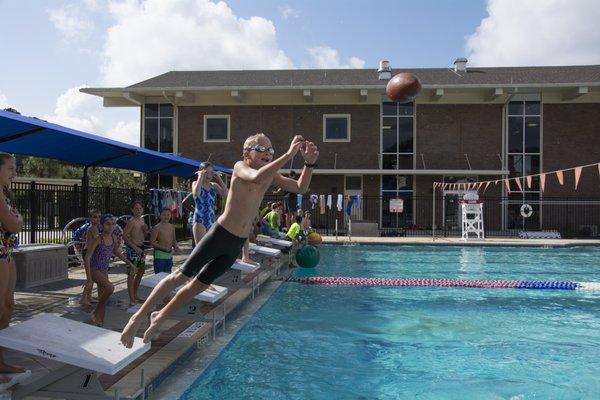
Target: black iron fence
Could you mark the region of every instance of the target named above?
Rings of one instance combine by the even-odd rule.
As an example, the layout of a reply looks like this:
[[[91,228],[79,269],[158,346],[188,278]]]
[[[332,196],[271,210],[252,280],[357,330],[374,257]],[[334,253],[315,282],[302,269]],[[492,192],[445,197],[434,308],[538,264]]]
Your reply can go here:
[[[340,235],[348,234],[349,219],[352,224],[370,222],[376,225],[379,236],[431,236],[435,225],[436,235],[447,236],[456,236],[461,234],[462,222],[460,203],[457,196],[436,197],[435,205],[432,197],[407,196],[403,198],[403,212],[390,212],[390,203],[397,197],[375,196],[360,197],[358,205],[354,203],[348,216],[348,196],[343,196],[341,210],[337,206],[337,194],[333,194],[330,209],[327,205],[327,196],[325,196],[325,208],[321,209],[321,199],[311,203],[310,196],[304,195],[300,202],[301,209],[311,213],[311,225],[320,233],[330,235],[336,232]],[[518,236],[519,231],[559,231],[564,238],[577,237],[600,237],[600,198],[550,198],[546,197],[541,200],[532,200],[527,202],[533,209],[532,215],[526,218],[521,215],[521,207],[525,202],[503,197],[482,197],[484,225],[486,237],[505,237]],[[263,207],[268,202],[283,201],[283,196],[267,195],[263,203]],[[296,196],[292,202],[297,206]]]
[[[85,194],[80,186],[42,184],[34,182],[28,183],[13,183],[11,187],[14,195],[13,204],[23,216],[24,226],[19,236],[20,243],[58,243],[64,240],[62,230],[73,219],[87,216],[87,210],[96,209],[103,213],[109,213],[118,216],[131,214],[130,208],[133,200],[141,200],[144,204],[148,204],[149,192],[137,189],[126,189],[103,187],[89,187],[87,198],[88,203],[86,211],[84,198]],[[187,227],[187,217],[181,217],[172,219],[179,241],[190,237]]]
[[[403,198],[402,212],[390,212],[390,203],[396,197],[374,196],[360,197],[360,201],[353,206],[348,216],[348,196],[343,196],[341,210],[337,208],[338,199],[335,193],[331,198],[331,207],[327,207],[327,195],[324,210],[318,197],[315,203],[308,194],[301,197],[300,209],[311,212],[312,226],[322,234],[333,235],[336,231],[340,235],[348,234],[348,223],[372,223],[380,236],[431,236],[434,225],[437,235],[454,236],[461,234],[461,212],[458,196],[435,197],[435,211],[432,197],[407,196]],[[519,210],[524,202],[502,197],[482,197],[485,233],[487,237],[498,236],[517,236],[519,231],[557,230],[564,237],[600,237],[600,198],[547,198],[529,202],[533,209],[533,214],[525,219]],[[14,205],[24,217],[24,228],[19,237],[21,243],[59,242],[63,239],[62,230],[73,219],[85,216],[84,194],[80,186],[42,184],[32,182],[28,183],[13,183],[12,188],[15,197]],[[118,216],[130,214],[130,205],[136,199],[148,204],[149,193],[143,190],[100,187],[90,187],[87,195],[88,209],[95,208],[104,213],[108,212]],[[173,218],[178,239],[182,240],[190,237],[187,227],[187,217]],[[283,200],[282,196],[266,195],[263,203]],[[293,195],[291,203],[297,208],[297,198]]]

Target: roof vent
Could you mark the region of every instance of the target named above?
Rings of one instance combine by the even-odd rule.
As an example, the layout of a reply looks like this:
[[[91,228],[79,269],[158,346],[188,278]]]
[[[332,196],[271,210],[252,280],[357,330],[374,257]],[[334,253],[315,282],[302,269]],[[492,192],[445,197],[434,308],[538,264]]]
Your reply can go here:
[[[387,80],[391,79],[391,69],[389,61],[385,60],[381,60],[379,64],[378,75],[379,73],[379,80]]]
[[[457,72],[465,72],[467,69],[467,62],[468,62],[467,58],[457,58],[454,62],[454,70]]]

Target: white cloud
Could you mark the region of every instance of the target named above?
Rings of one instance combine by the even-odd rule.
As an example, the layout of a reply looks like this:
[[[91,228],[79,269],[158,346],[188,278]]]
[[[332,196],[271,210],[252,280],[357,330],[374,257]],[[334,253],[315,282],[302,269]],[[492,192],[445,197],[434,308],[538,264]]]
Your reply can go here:
[[[123,122],[125,121],[119,121],[113,128],[106,131],[106,137],[119,141],[131,144],[138,146],[140,145],[140,123],[137,121]]]
[[[83,41],[89,38],[94,28],[94,24],[90,19],[86,18],[80,8],[74,5],[65,5],[63,7],[49,11],[49,18],[56,28],[62,35],[64,40],[68,42],[78,42]]]
[[[298,17],[299,15],[299,11],[293,8],[289,5],[284,5],[279,7],[279,10],[281,14],[283,19],[294,18]]]
[[[92,133],[130,144],[139,145],[139,121],[126,122],[124,121],[118,121],[114,127],[109,127],[105,119],[98,117],[100,115],[107,114],[98,98],[80,92],[79,89],[86,86],[77,86],[69,89],[57,98],[54,114],[44,115],[43,119],[55,123],[74,129],[83,131],[87,133]]]
[[[309,55],[311,56],[314,67],[324,69],[353,68],[358,68],[356,69],[364,68],[365,61],[357,57],[353,56],[349,57],[346,63],[341,63],[338,51],[337,50],[327,46],[316,46],[308,49]]]
[[[490,66],[555,65],[596,64],[600,63],[600,30],[597,25],[600,20],[600,8],[597,0],[488,0],[487,5],[488,16],[482,20],[475,33],[467,38],[466,48],[469,61],[472,65]]]
[[[0,90],[0,109],[4,109],[12,107],[8,102],[8,100],[6,96]]]
[[[108,85],[129,85],[171,70],[230,69],[273,69],[292,68],[293,64],[284,52],[278,47],[275,27],[271,21],[261,17],[238,18],[224,2],[213,3],[207,0],[182,0],[178,1],[148,0],[142,2],[129,0],[122,2],[109,2],[109,11],[116,22],[108,29],[104,49],[105,62],[102,68],[104,83]]]

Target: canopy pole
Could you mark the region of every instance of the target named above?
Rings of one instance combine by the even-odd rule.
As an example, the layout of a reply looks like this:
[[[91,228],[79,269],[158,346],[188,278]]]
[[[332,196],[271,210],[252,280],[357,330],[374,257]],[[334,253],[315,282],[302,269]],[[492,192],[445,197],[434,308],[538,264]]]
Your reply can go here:
[[[82,216],[87,217],[88,215],[89,189],[89,185],[88,166],[84,166],[83,170],[82,185],[82,193],[81,210]]]
[[[436,189],[435,182],[433,183],[432,198],[433,207],[432,216],[432,241],[435,241],[436,237],[435,236],[436,232],[435,231],[436,225],[436,220],[435,216],[436,212],[435,205],[435,193]]]

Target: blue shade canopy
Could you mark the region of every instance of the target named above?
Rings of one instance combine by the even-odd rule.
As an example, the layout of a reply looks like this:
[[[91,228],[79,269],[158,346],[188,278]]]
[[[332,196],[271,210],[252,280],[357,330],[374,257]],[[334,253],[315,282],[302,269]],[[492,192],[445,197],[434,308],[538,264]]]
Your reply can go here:
[[[47,122],[36,118],[27,117],[11,112],[0,110],[0,151],[31,156],[61,160],[89,167],[94,166],[124,169],[142,172],[189,178],[198,170],[199,161],[143,148],[112,140],[104,137],[83,132]],[[215,170],[231,174],[231,170],[223,167],[214,165]]]

